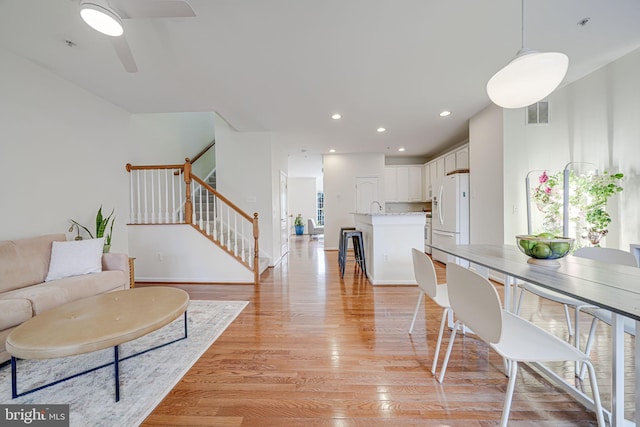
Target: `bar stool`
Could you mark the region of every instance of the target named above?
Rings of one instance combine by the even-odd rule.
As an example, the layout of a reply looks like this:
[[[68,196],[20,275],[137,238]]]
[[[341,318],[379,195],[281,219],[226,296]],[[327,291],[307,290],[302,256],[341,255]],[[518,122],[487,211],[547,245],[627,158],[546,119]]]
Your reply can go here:
[[[344,232],[348,230],[356,230],[355,227],[341,227],[340,231],[338,251],[338,260],[341,272],[342,272],[346,252],[344,248],[343,249],[344,236]]]
[[[343,277],[347,261],[349,261],[347,257],[348,242],[351,237],[354,250],[354,260],[362,272],[366,275],[366,261],[362,231],[354,229],[349,230],[344,230],[342,236],[342,262],[340,266],[341,277]]]

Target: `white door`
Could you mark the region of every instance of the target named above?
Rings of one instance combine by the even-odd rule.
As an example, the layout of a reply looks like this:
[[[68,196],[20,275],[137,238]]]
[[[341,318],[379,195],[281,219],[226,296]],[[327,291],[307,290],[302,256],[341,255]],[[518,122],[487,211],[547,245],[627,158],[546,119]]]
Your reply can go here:
[[[287,184],[287,175],[282,171],[280,171],[280,239],[281,251],[280,255],[284,257],[288,252],[288,244],[289,234],[287,193],[288,189]]]
[[[370,213],[371,206],[374,201],[379,202],[378,189],[378,177],[356,177],[356,212],[361,213]]]

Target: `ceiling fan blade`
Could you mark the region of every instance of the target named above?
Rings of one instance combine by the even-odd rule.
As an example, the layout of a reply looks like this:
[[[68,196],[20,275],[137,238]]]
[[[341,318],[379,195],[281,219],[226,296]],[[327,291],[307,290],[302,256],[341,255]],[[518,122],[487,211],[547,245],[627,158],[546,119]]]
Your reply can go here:
[[[110,37],[111,41],[116,53],[122,64],[125,70],[130,73],[136,73],[138,69],[135,61],[126,38],[123,35],[118,37]]]
[[[192,8],[187,2],[180,0],[128,0],[117,3],[113,8],[122,19],[141,18],[174,18],[195,17],[196,15]]]

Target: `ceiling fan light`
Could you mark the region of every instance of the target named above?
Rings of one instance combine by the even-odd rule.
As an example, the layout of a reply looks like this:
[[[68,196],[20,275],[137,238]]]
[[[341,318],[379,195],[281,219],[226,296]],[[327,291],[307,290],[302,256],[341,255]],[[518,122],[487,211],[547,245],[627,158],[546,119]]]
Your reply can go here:
[[[97,31],[104,34],[115,37],[120,36],[124,33],[122,22],[119,16],[114,12],[107,8],[95,3],[83,2],[80,7],[80,14],[83,20],[91,27]]]
[[[569,61],[566,54],[555,52],[547,52],[543,53],[523,48],[512,61],[496,73],[487,83],[487,93],[492,102],[504,108],[521,108],[535,103],[543,99],[553,92],[560,84],[564,78],[568,69]]]

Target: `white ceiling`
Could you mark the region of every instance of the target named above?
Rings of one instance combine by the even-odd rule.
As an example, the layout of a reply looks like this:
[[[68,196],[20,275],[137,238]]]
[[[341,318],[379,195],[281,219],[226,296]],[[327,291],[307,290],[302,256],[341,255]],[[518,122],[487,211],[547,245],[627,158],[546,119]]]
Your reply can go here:
[[[489,104],[484,85],[493,73],[506,64],[521,47],[521,2],[516,0],[260,0],[187,0],[197,14],[195,18],[145,19],[125,20],[125,31],[140,72],[132,75],[124,71],[107,38],[83,24],[78,13],[78,0],[0,0],[0,44],[95,94],[133,113],[216,111],[239,131],[269,131],[293,153],[324,154],[331,148],[344,152],[381,152],[398,156],[397,147],[406,147],[405,155],[430,157],[468,137],[468,119]],[[526,46],[541,51],[560,51],[569,55],[570,65],[565,84],[581,77],[640,46],[640,0],[530,0],[525,3]],[[341,121],[332,121],[329,116],[336,111],[344,115]],[[446,119],[437,115],[444,108],[453,111]],[[588,26],[579,26],[576,22],[590,16]],[[110,0],[114,6],[134,0]],[[375,132],[380,125],[389,129],[385,134]],[[76,44],[68,48],[66,40]]]

